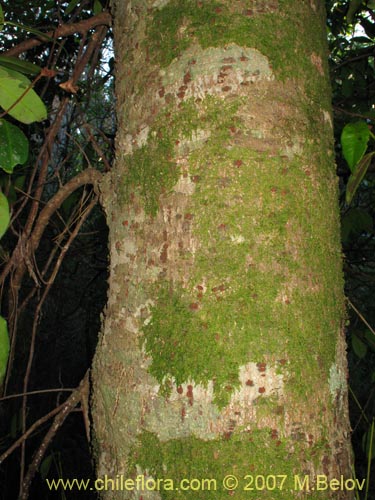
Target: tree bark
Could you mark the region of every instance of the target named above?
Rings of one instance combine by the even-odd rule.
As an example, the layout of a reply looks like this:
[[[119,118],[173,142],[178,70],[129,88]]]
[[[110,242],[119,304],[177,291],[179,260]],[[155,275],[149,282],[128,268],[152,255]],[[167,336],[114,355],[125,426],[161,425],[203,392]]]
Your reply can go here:
[[[93,411],[98,477],[150,481],[119,484],[103,494],[103,498],[169,499],[256,498],[352,499],[346,364],[344,332],[345,314],[329,83],[323,1],[279,0],[228,1],[116,0],[114,9],[117,70],[118,137],[116,165],[101,187],[110,230],[110,276],[108,304],[93,367]],[[205,490],[202,479],[214,480]]]

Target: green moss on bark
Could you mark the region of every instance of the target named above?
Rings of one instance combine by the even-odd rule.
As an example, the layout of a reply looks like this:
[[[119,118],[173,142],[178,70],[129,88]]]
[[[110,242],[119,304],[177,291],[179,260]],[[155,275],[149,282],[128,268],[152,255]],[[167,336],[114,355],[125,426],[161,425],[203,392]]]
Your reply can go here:
[[[147,142],[139,148],[124,157],[125,172],[122,185],[124,203],[129,202],[132,193],[136,191],[143,199],[146,213],[154,215],[158,212],[160,196],[169,192],[176,183],[182,172],[176,164],[175,159],[176,150],[183,141],[192,141],[192,145],[185,148],[196,147],[196,140],[192,140],[194,132],[207,129],[209,135],[214,134],[216,147],[230,135],[229,129],[233,122],[234,115],[241,103],[240,99],[226,103],[216,98],[207,97],[203,104],[196,105],[192,98],[179,104],[178,111],[171,105],[160,113],[148,134]]]
[[[189,160],[191,175],[200,178],[190,208],[194,234],[201,247],[194,257],[194,267],[188,286],[162,282],[156,303],[151,312],[151,321],[143,328],[147,351],[152,360],[150,371],[164,387],[168,387],[167,377],[179,384],[193,380],[204,385],[214,379],[215,403],[225,405],[238,385],[239,367],[250,361],[257,362],[290,358],[293,368],[289,375],[289,388],[305,400],[317,379],[327,378],[335,357],[336,333],[340,330],[342,294],[332,292],[331,284],[341,278],[339,247],[327,245],[335,232],[335,219],[326,216],[331,211],[330,200],[324,193],[331,181],[321,176],[321,188],[313,188],[307,166],[311,166],[318,148],[305,130],[306,145],[292,161],[281,154],[271,156],[230,144],[229,134],[220,120],[206,144],[204,158],[199,150],[191,152]],[[328,172],[331,167],[330,158],[323,159]],[[319,224],[310,225],[312,220],[320,220]],[[308,375],[305,370],[307,361],[309,365]],[[236,120],[234,115],[227,124]]]
[[[305,80],[307,90],[313,99],[321,102],[325,95],[321,93],[321,73],[328,70],[326,61],[311,59],[311,47],[315,48],[317,54],[325,53],[326,47],[320,36],[321,31],[320,18],[315,15],[310,17],[308,30],[305,23],[306,15],[311,13],[311,7],[307,2],[291,3],[287,0],[263,1],[261,6],[255,8],[244,1],[237,2],[235,7],[216,1],[187,0],[182,3],[178,0],[172,0],[164,6],[153,11],[147,24],[147,49],[154,60],[162,67],[166,67],[192,44],[198,42],[203,49],[210,47],[222,47],[227,44],[234,43],[244,47],[255,47],[270,60],[273,69],[280,79],[285,79],[293,77],[297,79],[308,72],[311,76]],[[299,36],[294,36],[297,31]]]
[[[230,488],[223,487],[234,483],[225,479],[231,475],[239,481],[233,489],[234,494],[251,498],[262,498],[274,500],[283,500],[293,497],[298,490],[312,500],[324,498],[325,492],[304,491],[301,487],[308,471],[303,469],[303,463],[314,459],[319,449],[327,445],[323,441],[308,448],[296,433],[293,444],[279,437],[276,430],[268,429],[259,430],[255,429],[242,434],[233,433],[224,440],[203,441],[193,437],[165,442],[160,442],[154,434],[146,432],[139,436],[137,445],[132,451],[129,462],[131,468],[138,467],[135,475],[141,471],[147,471],[148,476],[155,480],[160,479],[160,497],[164,500],[187,499],[210,499],[214,496],[216,500],[226,499],[231,495]],[[314,487],[311,480],[310,486]]]

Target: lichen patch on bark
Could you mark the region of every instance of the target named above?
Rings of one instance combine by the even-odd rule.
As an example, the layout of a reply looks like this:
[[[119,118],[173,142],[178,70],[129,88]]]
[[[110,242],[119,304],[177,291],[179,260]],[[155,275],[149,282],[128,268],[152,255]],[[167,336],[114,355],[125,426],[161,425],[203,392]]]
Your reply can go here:
[[[232,433],[236,427],[246,429],[269,427],[271,422],[275,425],[276,421],[274,416],[267,418],[263,415],[260,419],[257,410],[261,399],[272,398],[272,404],[283,405],[283,377],[276,368],[263,363],[251,362],[239,367],[239,384],[231,396],[227,407],[221,409],[215,404],[214,381],[208,381],[207,385],[198,384],[192,380],[177,385],[173,379],[168,379],[169,393],[167,399],[159,394],[160,386],[155,386],[149,390],[145,402],[145,410],[143,414],[144,429],[155,434],[161,442],[170,439],[178,439],[191,436],[202,439],[216,439],[223,435],[232,427]],[[161,427],[160,422],[164,423]]]

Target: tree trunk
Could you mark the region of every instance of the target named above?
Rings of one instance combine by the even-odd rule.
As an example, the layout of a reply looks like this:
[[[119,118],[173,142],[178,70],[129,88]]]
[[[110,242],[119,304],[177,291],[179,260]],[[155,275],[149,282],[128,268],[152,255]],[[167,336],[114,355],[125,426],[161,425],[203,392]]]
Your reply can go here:
[[[114,9],[117,70],[118,137],[116,165],[101,187],[110,230],[110,288],[103,329],[93,367],[93,411],[98,478],[118,479],[116,485],[109,482],[102,498],[185,499],[269,498],[354,499],[351,476],[344,331],[345,317],[337,199],[323,1],[281,0],[223,1],[174,0],[116,0]]]

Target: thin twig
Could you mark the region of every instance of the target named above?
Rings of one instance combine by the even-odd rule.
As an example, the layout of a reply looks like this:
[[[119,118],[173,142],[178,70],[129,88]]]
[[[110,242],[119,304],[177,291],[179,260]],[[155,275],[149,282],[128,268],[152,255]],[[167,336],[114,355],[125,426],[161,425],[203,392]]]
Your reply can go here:
[[[62,405],[62,408],[55,418],[50,428],[38,449],[35,453],[32,462],[29,467],[21,488],[19,496],[19,500],[27,500],[29,495],[29,491],[32,480],[40,465],[49,445],[59,429],[63,424],[68,415],[72,412],[88,391],[89,381],[89,371],[87,371],[79,386]]]
[[[375,331],[367,321],[365,318],[349,299],[347,299],[348,303],[351,307],[356,313],[363,322],[369,329],[374,336],[375,336]]]
[[[70,388],[50,388],[52,389],[47,389],[31,391],[24,393],[13,394],[2,397],[0,397],[0,402],[25,396],[29,396],[36,395],[63,392],[71,392],[76,389]]]
[[[12,444],[12,446],[7,449],[0,457],[0,464],[16,449],[39,427],[62,410],[66,402],[64,402],[46,415],[45,415],[32,424],[30,428]]]

